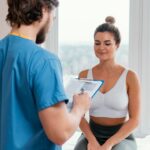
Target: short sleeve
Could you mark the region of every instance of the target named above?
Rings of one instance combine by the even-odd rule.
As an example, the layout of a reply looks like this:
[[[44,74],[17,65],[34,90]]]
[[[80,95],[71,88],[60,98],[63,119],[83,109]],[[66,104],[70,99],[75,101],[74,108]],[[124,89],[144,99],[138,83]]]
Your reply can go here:
[[[0,47],[0,82],[2,83],[2,70],[3,60],[3,56],[1,51],[2,51]],[[2,89],[2,85],[1,83],[0,85],[0,98],[1,96]],[[0,101],[1,103],[1,99]]]
[[[66,97],[64,88],[63,83],[63,79],[61,65],[59,59],[46,59],[42,61],[36,66],[36,68],[32,74],[32,80],[33,93],[38,110],[39,111],[43,109],[51,106],[63,101],[67,102],[67,97]]]

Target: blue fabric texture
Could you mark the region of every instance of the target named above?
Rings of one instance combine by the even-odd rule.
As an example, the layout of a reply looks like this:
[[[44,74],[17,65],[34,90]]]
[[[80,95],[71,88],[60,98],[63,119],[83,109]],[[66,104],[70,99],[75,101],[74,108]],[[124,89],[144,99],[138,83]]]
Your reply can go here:
[[[62,101],[68,101],[64,91],[62,76],[62,71],[60,62],[57,56],[45,50],[34,43],[33,41],[26,39],[13,35],[9,35],[0,41],[0,150],[60,150],[61,147],[48,140],[44,132],[40,121],[38,116],[38,112],[48,107],[50,107]]]

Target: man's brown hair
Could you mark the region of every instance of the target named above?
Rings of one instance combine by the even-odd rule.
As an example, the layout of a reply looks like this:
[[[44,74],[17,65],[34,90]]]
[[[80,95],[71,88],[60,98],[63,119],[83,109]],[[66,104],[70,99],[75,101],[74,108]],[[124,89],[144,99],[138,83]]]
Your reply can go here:
[[[19,26],[23,24],[25,25],[29,25],[36,21],[40,20],[42,17],[42,10],[44,7],[48,9],[50,11],[57,7],[59,3],[58,0],[7,0],[8,6],[8,13],[6,18],[6,22],[7,20],[13,28],[13,26],[21,27]]]

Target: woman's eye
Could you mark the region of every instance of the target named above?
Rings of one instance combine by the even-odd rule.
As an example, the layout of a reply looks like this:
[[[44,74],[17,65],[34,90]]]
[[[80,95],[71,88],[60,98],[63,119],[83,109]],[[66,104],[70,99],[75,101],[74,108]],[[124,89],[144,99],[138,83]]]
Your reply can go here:
[[[95,45],[100,45],[100,43],[95,43]]]
[[[106,47],[107,46],[111,45],[111,43],[105,43]]]

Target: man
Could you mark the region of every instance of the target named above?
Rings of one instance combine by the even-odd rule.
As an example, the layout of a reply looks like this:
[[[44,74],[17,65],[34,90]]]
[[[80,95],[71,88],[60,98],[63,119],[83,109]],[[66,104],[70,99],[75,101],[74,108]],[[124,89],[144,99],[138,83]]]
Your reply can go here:
[[[12,28],[11,32],[6,37],[0,41],[0,150],[56,150],[61,149],[61,145],[74,133],[78,126],[81,119],[90,106],[90,101],[87,93],[74,95],[74,104],[72,110],[68,113],[65,103],[67,100],[62,82],[61,66],[58,58],[53,54],[46,51],[37,45],[44,42],[46,34],[53,21],[53,14],[54,8],[58,6],[58,0],[7,0],[8,4],[8,11],[7,20],[10,24]]]

